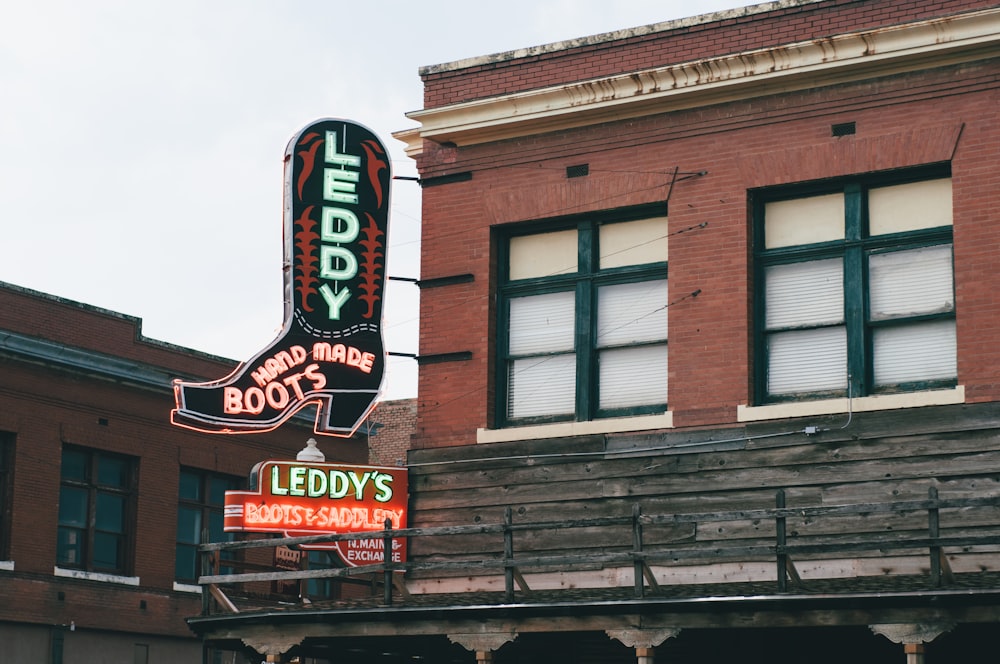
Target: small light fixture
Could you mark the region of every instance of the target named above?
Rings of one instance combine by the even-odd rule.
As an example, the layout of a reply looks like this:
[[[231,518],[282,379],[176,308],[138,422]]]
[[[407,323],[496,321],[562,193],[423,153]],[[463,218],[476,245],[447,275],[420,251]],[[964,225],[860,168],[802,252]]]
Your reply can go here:
[[[306,443],[306,447],[297,453],[296,460],[300,461],[317,462],[325,462],[325,456],[317,447],[317,442],[315,438],[309,438]]]

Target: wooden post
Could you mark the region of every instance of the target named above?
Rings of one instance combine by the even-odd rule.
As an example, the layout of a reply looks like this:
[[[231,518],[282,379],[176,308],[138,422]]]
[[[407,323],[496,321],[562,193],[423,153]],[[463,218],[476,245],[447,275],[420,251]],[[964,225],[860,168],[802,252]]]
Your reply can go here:
[[[476,651],[476,660],[477,664],[492,664],[493,660],[493,651]]]
[[[640,598],[644,596],[644,560],[642,556],[643,540],[642,525],[640,521],[641,512],[641,508],[639,504],[634,504],[632,516],[633,536],[634,574],[634,591],[635,597]]]
[[[386,533],[383,538],[383,569],[384,603],[387,607],[392,605],[393,576],[392,549],[393,538],[388,534],[391,529],[391,520],[387,518],[384,523]]]
[[[906,643],[904,646],[904,651],[906,655],[906,660],[907,664],[924,664],[924,643]]]
[[[212,573],[212,554],[208,551],[201,551],[199,554],[199,560],[200,574],[204,576]],[[202,612],[202,616],[209,615],[211,608],[211,599],[206,587],[201,586]],[[209,532],[208,528],[203,528],[200,534],[200,543],[206,543],[209,537]]]
[[[635,649],[637,658],[637,664],[654,664],[655,654],[655,649],[651,647],[646,648],[638,647]]]
[[[514,594],[513,542],[512,523],[512,507],[506,506],[504,514],[504,564],[505,586],[505,598],[508,603],[513,602]]]
[[[787,554],[783,552],[786,545],[786,519],[783,515],[775,517],[776,525],[776,552],[777,578],[778,592],[785,592],[787,588],[788,573],[787,566]],[[776,494],[776,508],[781,509],[785,507],[785,493],[783,489],[779,489]]]
[[[875,633],[884,636],[894,643],[903,645],[907,664],[924,664],[924,644],[932,642],[940,635],[949,631],[954,627],[954,623],[927,623],[925,624],[876,624],[868,626]]]
[[[939,510],[937,507],[938,493],[936,487],[929,487],[929,498],[935,505],[928,509],[928,524],[929,536],[932,541],[937,541],[940,535],[939,516]],[[932,545],[929,552],[930,556],[930,571],[932,583],[936,586],[942,586],[941,559],[941,547]]]

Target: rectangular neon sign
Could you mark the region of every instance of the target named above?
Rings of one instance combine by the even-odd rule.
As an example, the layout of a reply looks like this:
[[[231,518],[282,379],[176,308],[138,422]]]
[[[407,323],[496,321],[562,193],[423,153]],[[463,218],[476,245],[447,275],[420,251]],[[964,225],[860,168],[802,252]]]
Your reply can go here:
[[[257,464],[251,472],[249,491],[227,491],[225,497],[224,528],[225,532],[252,532],[279,533],[287,537],[311,535],[375,532],[384,530],[387,522],[391,529],[407,528],[408,473],[404,467],[351,466],[343,464],[271,460]],[[383,562],[383,540],[378,538],[300,545],[304,548],[336,551],[347,567]],[[406,539],[395,539],[391,556],[391,562],[406,562]]]

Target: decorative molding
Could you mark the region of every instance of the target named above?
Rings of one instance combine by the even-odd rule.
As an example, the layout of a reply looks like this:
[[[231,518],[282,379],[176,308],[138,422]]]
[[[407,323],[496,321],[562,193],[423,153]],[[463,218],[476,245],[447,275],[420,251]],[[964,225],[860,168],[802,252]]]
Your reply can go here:
[[[657,647],[668,639],[677,637],[681,632],[681,628],[659,628],[655,629],[643,628],[634,628],[630,629],[609,629],[605,631],[608,636],[619,641],[629,647],[644,649],[648,649]]]
[[[422,126],[393,133],[396,138],[407,144],[406,153],[415,157],[423,152],[423,139],[460,146],[489,142],[763,96],[838,84],[995,57],[1000,41],[1000,7],[986,10],[783,45],[600,78],[415,111],[406,115]],[[573,49],[573,42],[566,42],[565,50]]]
[[[302,640],[302,636],[289,636],[276,633],[265,635],[242,636],[241,640],[245,645],[253,649],[259,654],[267,656],[269,661],[280,661],[275,658],[285,653],[292,648],[300,644]]]
[[[447,634],[448,639],[453,643],[459,644],[466,649],[473,652],[491,652],[497,650],[504,645],[515,640],[518,636],[517,632],[474,633],[465,633]]]
[[[883,636],[895,643],[907,644],[924,643],[930,643],[939,636],[949,631],[955,627],[955,623],[942,623],[922,624],[910,623],[908,624],[879,624],[869,625],[872,632]]]

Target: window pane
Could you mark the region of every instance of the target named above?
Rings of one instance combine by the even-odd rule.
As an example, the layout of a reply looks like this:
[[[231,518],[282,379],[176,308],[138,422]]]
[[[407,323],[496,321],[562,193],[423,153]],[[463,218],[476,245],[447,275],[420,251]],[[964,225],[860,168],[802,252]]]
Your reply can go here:
[[[879,320],[933,313],[954,311],[951,245],[941,245],[911,250],[874,254],[869,257],[869,276],[871,296],[870,309],[870,320]]]
[[[845,210],[843,193],[838,193],[769,203],[765,204],[765,248],[771,248],[802,245],[845,238]]]
[[[225,502],[225,491],[232,490],[237,488],[235,480],[223,477],[209,477],[209,488],[208,505],[224,506]]]
[[[84,489],[64,486],[60,489],[59,512],[59,524],[65,526],[71,526],[83,528],[87,528],[88,492]]]
[[[508,417],[516,418],[571,414],[575,412],[576,355],[564,355],[530,358],[511,362],[508,380]]]
[[[195,501],[201,501],[202,487],[201,475],[192,471],[181,470],[179,480],[179,497],[184,500]]]
[[[57,535],[57,564],[81,565],[83,561],[83,553],[84,531],[79,529],[59,527]]]
[[[95,568],[110,570],[121,570],[122,564],[123,538],[119,535],[97,531],[94,535],[94,555],[93,564]]]
[[[667,344],[655,345],[602,351],[599,356],[600,390],[600,409],[610,409],[646,405],[667,404]]]
[[[939,320],[903,326],[876,329],[873,338],[874,370],[875,383],[880,386],[922,381],[948,380],[957,377],[955,320]]]
[[[209,512],[208,517],[209,533],[210,541],[214,542],[233,541],[234,537],[234,533],[226,533],[224,530],[224,512],[215,510]]]
[[[769,394],[775,395],[845,389],[847,382],[847,360],[846,331],[844,326],[811,330],[793,331],[773,334],[768,337],[769,364],[767,381]]]
[[[510,256],[509,279],[513,280],[576,273],[578,263],[577,236],[576,229],[511,238],[509,245]]]
[[[668,308],[667,279],[632,283],[601,287],[598,291],[598,316],[597,345],[601,347],[613,345],[622,345],[647,341],[663,340],[667,338],[667,324]]]
[[[128,483],[128,463],[122,459],[103,456],[98,458],[98,484],[106,486],[121,487],[127,487]]]
[[[509,354],[513,356],[550,352],[571,351],[574,347],[574,310],[575,294],[572,290],[540,295],[514,298],[510,302],[510,335]]]
[[[599,244],[600,250],[599,263],[600,269],[668,261],[667,251],[668,237],[667,216],[627,222],[606,224],[599,227]]]
[[[195,544],[200,543],[201,521],[201,510],[188,507],[178,507],[177,541],[182,543]]]
[[[175,574],[178,579],[193,581],[197,579],[197,549],[193,546],[181,544],[177,544],[175,551]]]
[[[770,329],[840,323],[844,318],[843,279],[843,261],[839,258],[771,266],[765,271],[766,287],[766,328]]]
[[[952,190],[950,177],[936,180],[924,181],[871,189],[868,194],[869,216],[869,233],[875,235],[952,225]]]
[[[125,500],[123,496],[101,492],[97,494],[96,501],[96,525],[97,529],[117,533],[122,533],[124,529]]]
[[[63,479],[82,481],[87,480],[87,455],[80,451],[69,449],[63,449],[62,456],[61,475]]]
[[[332,579],[308,579],[306,585],[306,595],[315,599],[335,599],[337,587]],[[308,569],[312,570],[323,569],[329,569],[335,566],[332,556],[326,552],[314,551],[308,552]]]

